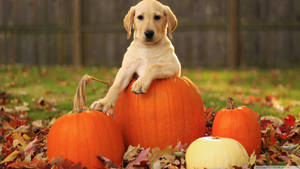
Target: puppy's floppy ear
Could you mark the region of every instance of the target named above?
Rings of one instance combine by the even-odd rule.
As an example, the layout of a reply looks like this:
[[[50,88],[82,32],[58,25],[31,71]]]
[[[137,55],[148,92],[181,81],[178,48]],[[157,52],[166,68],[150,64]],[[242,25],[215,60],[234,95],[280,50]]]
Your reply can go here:
[[[127,34],[127,39],[130,39],[131,35],[131,30],[134,19],[135,11],[134,7],[131,7],[130,9],[124,18],[123,22],[124,26],[125,30],[126,28]]]
[[[171,10],[168,6],[165,6],[165,14],[167,18],[168,28],[168,34],[170,39],[172,39],[172,34],[175,30],[177,26],[177,19],[173,12]]]

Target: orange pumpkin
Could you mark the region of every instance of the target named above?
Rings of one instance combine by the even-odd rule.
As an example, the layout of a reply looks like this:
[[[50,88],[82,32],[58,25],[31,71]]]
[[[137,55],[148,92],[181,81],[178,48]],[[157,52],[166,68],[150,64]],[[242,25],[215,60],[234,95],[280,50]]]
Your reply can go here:
[[[124,146],[121,131],[113,118],[104,114],[104,113],[97,111],[85,111],[86,107],[85,94],[85,85],[92,77],[85,75],[81,81],[74,99],[74,108],[73,110],[74,114],[68,114],[61,117],[56,120],[50,129],[48,136],[48,148],[47,150],[49,162],[54,158],[59,157],[70,160],[76,163],[79,162],[84,166],[90,169],[104,168],[104,164],[97,158],[99,154],[111,160],[117,164],[121,163],[123,152],[124,154]]]
[[[203,108],[203,104],[200,93],[195,85],[188,78],[173,77],[175,78],[171,78],[160,80],[154,80],[148,90],[145,94],[135,94],[131,92],[131,87],[134,82],[134,79],[127,89],[120,94],[115,107],[116,120],[120,125],[124,137],[124,142],[126,146],[131,145],[135,146],[139,144],[144,147],[158,147],[163,148],[168,145],[175,145],[180,141],[183,143],[190,143],[199,137],[204,136],[206,129],[206,117]]]
[[[227,108],[221,110],[217,113],[213,123],[212,131],[212,135],[222,137],[232,138],[240,142],[244,146],[250,156],[255,150],[255,154],[259,154],[261,150],[261,137],[260,126],[257,117],[257,113],[248,108],[249,107],[243,106],[237,107],[231,97],[228,97],[227,102]]]

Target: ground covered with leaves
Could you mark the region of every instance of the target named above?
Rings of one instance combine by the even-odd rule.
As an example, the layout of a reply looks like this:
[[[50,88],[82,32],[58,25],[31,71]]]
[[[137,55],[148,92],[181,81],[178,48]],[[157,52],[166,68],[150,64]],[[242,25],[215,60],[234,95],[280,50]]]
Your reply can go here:
[[[60,168],[66,169],[71,168],[75,169],[84,168],[79,162],[75,164],[65,159],[58,158],[53,160],[49,163],[47,156],[47,135],[50,128],[55,119],[50,120],[36,120],[32,121],[28,116],[26,111],[17,112],[15,111],[7,112],[2,108],[0,111],[1,118],[0,123],[1,127],[0,132],[0,168],[42,168],[40,169]],[[295,119],[293,115],[289,115],[283,119],[272,116],[264,116],[260,118],[260,122],[262,138],[262,152],[257,156],[252,156],[249,161],[243,168],[249,168],[254,165],[300,165],[300,121]],[[123,167],[127,169],[132,169],[136,167],[159,169],[163,168],[174,169],[185,169],[185,153],[187,146],[179,143],[176,147],[169,146],[162,150],[158,148],[150,149],[146,147],[128,147],[127,151],[124,155],[123,163]],[[207,124],[207,136],[211,133],[211,125],[215,112],[208,111],[212,109],[207,109],[207,113],[209,117]],[[107,164],[108,168],[122,168],[103,157],[98,159],[103,161]]]
[[[47,159],[47,134],[55,119],[71,110],[73,97],[80,77],[86,73],[112,83],[117,68],[85,68],[63,67],[37,67],[15,66],[0,67],[0,164],[0,168],[83,168],[82,164],[75,164],[67,160],[58,158],[49,163]],[[300,112],[300,70],[241,70],[237,71],[196,69],[183,69],[183,75],[188,77],[199,87],[208,117],[207,126],[207,136],[211,131],[212,120],[216,112],[225,106],[226,96],[232,96],[238,104],[247,106],[261,115],[262,151],[260,155],[251,158],[248,164],[244,168],[254,165],[300,165],[300,124],[299,120]],[[153,169],[166,168],[185,168],[185,156],[186,145],[179,144],[175,147],[168,147],[164,150],[152,149],[145,147],[129,147],[124,156],[123,167],[129,169],[136,167],[149,168],[151,165]],[[88,87],[87,92],[88,104],[105,94],[108,88],[104,85],[96,83]],[[99,158],[105,161],[111,167],[119,168],[107,159]]]

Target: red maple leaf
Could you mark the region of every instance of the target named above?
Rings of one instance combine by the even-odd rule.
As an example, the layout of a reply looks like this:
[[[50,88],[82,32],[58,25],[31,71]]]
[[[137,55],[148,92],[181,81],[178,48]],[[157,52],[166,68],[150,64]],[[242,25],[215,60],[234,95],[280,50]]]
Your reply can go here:
[[[267,128],[268,124],[272,124],[273,123],[269,120],[261,120],[260,123],[260,128],[261,130],[265,130]]]
[[[294,116],[292,115],[288,115],[288,117],[284,118],[284,123],[290,126],[293,126],[295,124],[295,120],[296,120]]]
[[[279,135],[281,139],[287,139],[288,137],[289,136],[285,133],[283,134],[278,134],[278,137]]]
[[[273,133],[270,137],[271,144],[274,146],[276,144],[276,140],[274,135]]]
[[[290,130],[290,126],[288,124],[284,124],[279,127],[279,128],[281,132],[281,133],[285,134],[289,134]]]

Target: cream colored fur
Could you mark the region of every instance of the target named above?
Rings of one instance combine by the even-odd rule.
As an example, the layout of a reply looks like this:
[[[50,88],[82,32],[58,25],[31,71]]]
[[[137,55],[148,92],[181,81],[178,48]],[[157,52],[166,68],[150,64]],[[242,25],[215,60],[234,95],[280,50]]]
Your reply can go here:
[[[169,31],[169,37],[172,38],[172,33],[175,29],[177,25],[177,20],[175,16],[168,6],[166,6],[155,0],[143,0],[135,6],[131,7],[124,19],[124,26],[127,32],[127,38],[131,38],[131,31],[132,25],[134,30],[133,40],[127,50],[124,56],[121,68],[119,70],[111,87],[105,97],[94,102],[89,108],[94,109],[101,110],[106,113],[111,114],[119,94],[122,91],[127,87],[134,74],[138,74],[138,78],[134,83],[131,89],[133,93],[140,94],[146,93],[153,79],[162,79],[180,75],[181,71],[181,67],[176,55],[172,44],[167,35],[167,28]],[[145,33],[148,30],[152,30],[154,34],[153,38],[150,40],[146,38]]]

